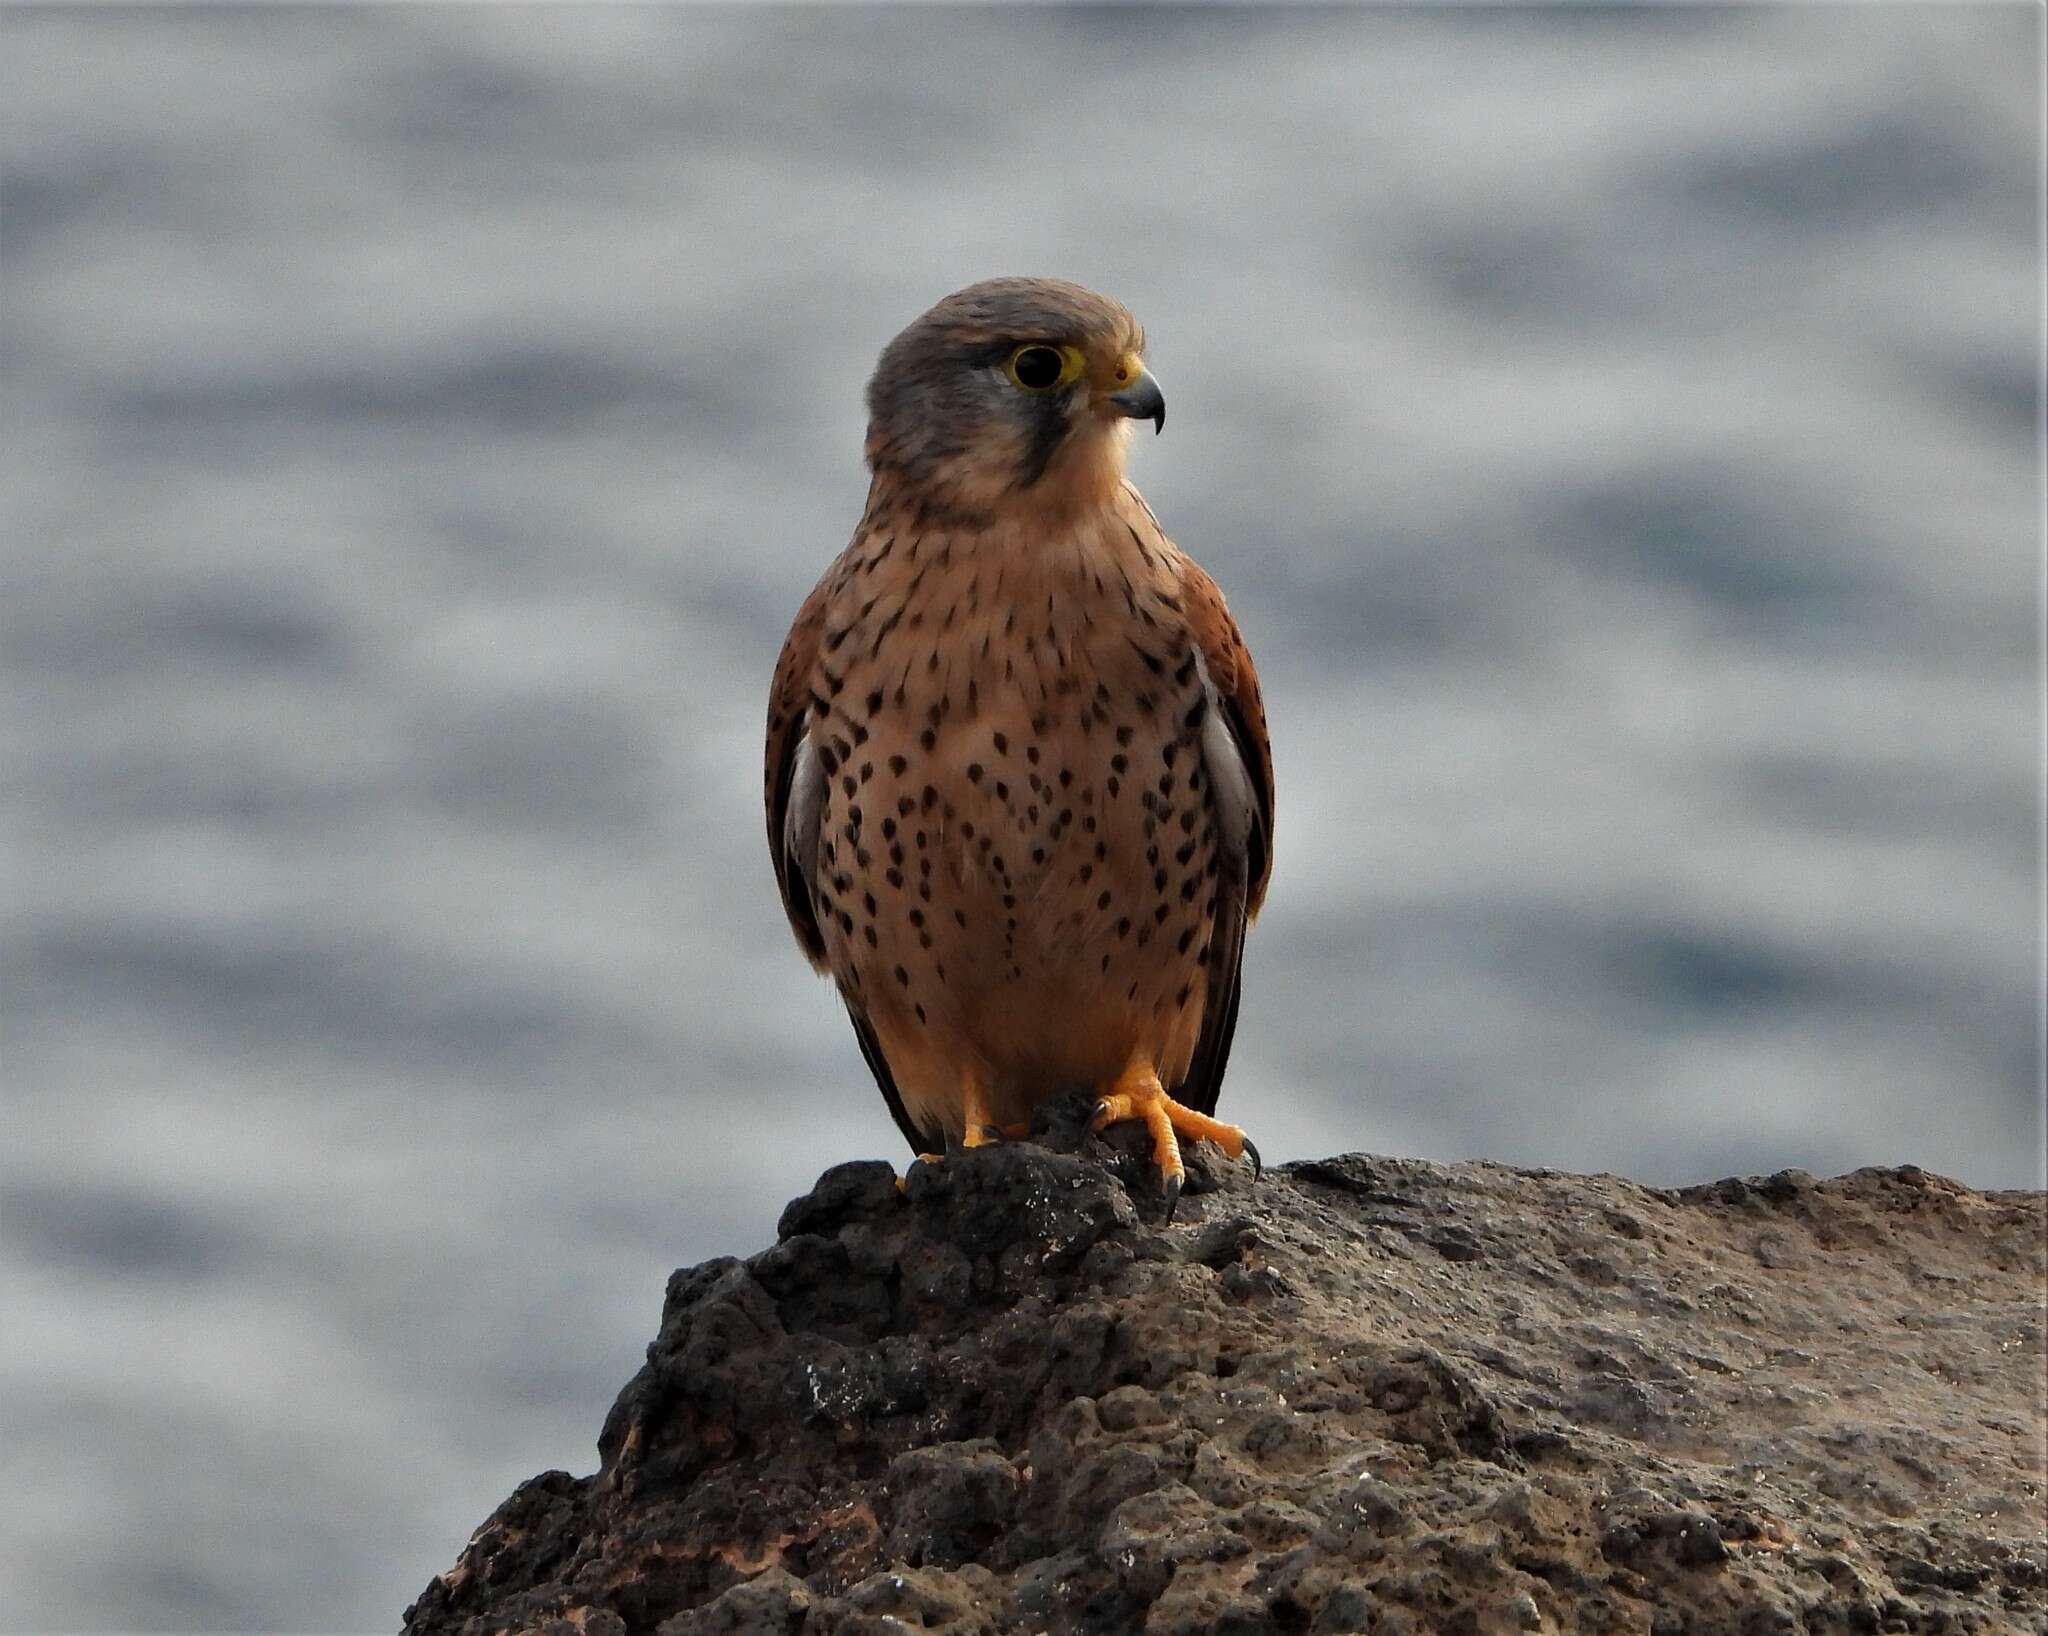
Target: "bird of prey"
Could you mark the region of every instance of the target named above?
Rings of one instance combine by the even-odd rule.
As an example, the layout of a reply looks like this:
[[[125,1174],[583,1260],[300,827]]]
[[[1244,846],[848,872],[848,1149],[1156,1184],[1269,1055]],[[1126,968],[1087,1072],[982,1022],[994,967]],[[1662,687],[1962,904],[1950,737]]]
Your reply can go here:
[[[1241,1129],[1212,1118],[1238,1018],[1242,938],[1266,891],[1272,860],[1273,770],[1259,685],[1248,650],[1214,582],[1172,543],[1124,471],[1133,420],[1164,426],[1164,394],[1143,363],[1143,331],[1123,305],[1069,282],[1003,277],[944,298],[886,346],[867,388],[870,494],[854,536],[799,610],[773,677],[764,756],[768,838],[785,909],[804,954],[837,982],[866,1060],[905,1136],[922,1155],[1023,1132],[1040,1101],[1079,1088],[1096,1092],[1095,1127],[1136,1119],[1147,1125],[1171,1209],[1185,1180],[1179,1138],[1212,1140],[1233,1158],[1249,1149]]]

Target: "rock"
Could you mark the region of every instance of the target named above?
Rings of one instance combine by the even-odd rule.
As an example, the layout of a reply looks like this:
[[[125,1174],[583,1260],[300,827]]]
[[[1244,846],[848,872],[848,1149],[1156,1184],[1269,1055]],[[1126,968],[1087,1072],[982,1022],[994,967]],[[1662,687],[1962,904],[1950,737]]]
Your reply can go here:
[[[521,1486],[405,1614],[408,1636],[872,1636],[915,1629],[968,1635],[1362,1633],[2048,1632],[2044,1505],[2044,1197],[1982,1194],[1910,1167],[1819,1180],[1800,1172],[1666,1192],[1607,1178],[1347,1156],[1249,1177],[1209,1154],[1171,1227],[1145,1168],[1068,1120],[1036,1143],[994,1145],[913,1170],[903,1190],[880,1164],[840,1165],[784,1213],[779,1244],[744,1261],[721,1259],[674,1275],[647,1362],[610,1411],[593,1476],[548,1473]]]

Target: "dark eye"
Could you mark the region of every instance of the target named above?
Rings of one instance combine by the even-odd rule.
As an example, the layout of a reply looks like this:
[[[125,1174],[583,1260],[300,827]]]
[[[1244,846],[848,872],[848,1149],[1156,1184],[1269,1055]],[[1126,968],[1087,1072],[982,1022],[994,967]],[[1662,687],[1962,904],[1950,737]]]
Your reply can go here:
[[[1036,392],[1045,391],[1058,384],[1065,373],[1067,361],[1058,349],[1045,345],[1028,345],[1018,348],[1010,359],[1008,372],[1015,383],[1027,390]]]

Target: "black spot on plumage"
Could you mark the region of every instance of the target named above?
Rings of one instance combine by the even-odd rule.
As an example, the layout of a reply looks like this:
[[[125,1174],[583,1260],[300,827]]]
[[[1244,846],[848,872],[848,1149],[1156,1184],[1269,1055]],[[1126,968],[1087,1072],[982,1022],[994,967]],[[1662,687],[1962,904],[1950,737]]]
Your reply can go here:
[[[1196,934],[1194,927],[1191,926],[1182,932],[1176,943],[1176,952],[1180,955],[1185,956],[1192,945]],[[1185,1004],[1184,996],[1180,1003]]]
[[[864,929],[865,940],[872,949],[878,947],[878,939],[875,927],[868,924]]]
[[[882,691],[878,689],[868,693],[864,701],[865,713],[870,718],[878,714],[883,703],[884,695]]]
[[[897,804],[897,811],[900,816],[909,816],[916,808],[916,801],[910,796],[906,795],[899,797]]]
[[[1118,774],[1124,773],[1128,767],[1128,758],[1125,754],[1119,753],[1112,756],[1110,760],[1110,765],[1113,771]]]
[[[881,825],[881,833],[885,839],[893,839],[897,832],[897,820],[892,817],[885,817]]]
[[[839,758],[829,744],[820,745],[818,752],[820,764],[828,776],[835,774],[838,769]]]
[[[999,755],[1007,754],[1008,742],[1006,735],[999,731],[992,734],[992,742],[995,752]]]
[[[1131,929],[1131,920],[1127,917],[1119,919],[1115,928],[1118,939],[1127,938]]]
[[[936,744],[936,734],[933,729],[927,728],[920,735],[920,744],[928,752],[934,749]]]
[[[850,798],[857,793],[858,785],[856,778],[850,773],[842,777],[842,787],[846,796]]]
[[[890,886],[900,890],[905,882],[900,868],[892,867],[885,872],[885,878]]]
[[[893,975],[899,984],[907,989],[909,985],[909,978],[906,968],[899,964],[894,969]]]
[[[888,765],[892,774],[900,777],[907,769],[907,758],[899,754],[888,757]]]

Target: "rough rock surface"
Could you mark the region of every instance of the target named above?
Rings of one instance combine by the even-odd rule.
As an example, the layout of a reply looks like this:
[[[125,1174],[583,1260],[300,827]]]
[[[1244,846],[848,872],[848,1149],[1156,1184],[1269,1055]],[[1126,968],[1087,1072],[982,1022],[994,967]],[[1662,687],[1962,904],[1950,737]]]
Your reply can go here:
[[[1170,1227],[1132,1157],[1077,1134],[1068,1116],[1046,1141],[985,1148],[914,1170],[902,1191],[885,1163],[842,1164],[785,1212],[775,1248],[676,1272],[646,1365],[610,1411],[593,1477],[548,1472],[520,1486],[406,1614],[409,1636],[877,1636],[884,1633],[1629,1632],[2048,1632],[2048,1551],[2044,1551],[2044,1196],[1982,1193],[1909,1167],[1819,1181],[1799,1172],[1667,1192],[1605,1177],[1344,1156],[1249,1179],[1217,1160]]]

